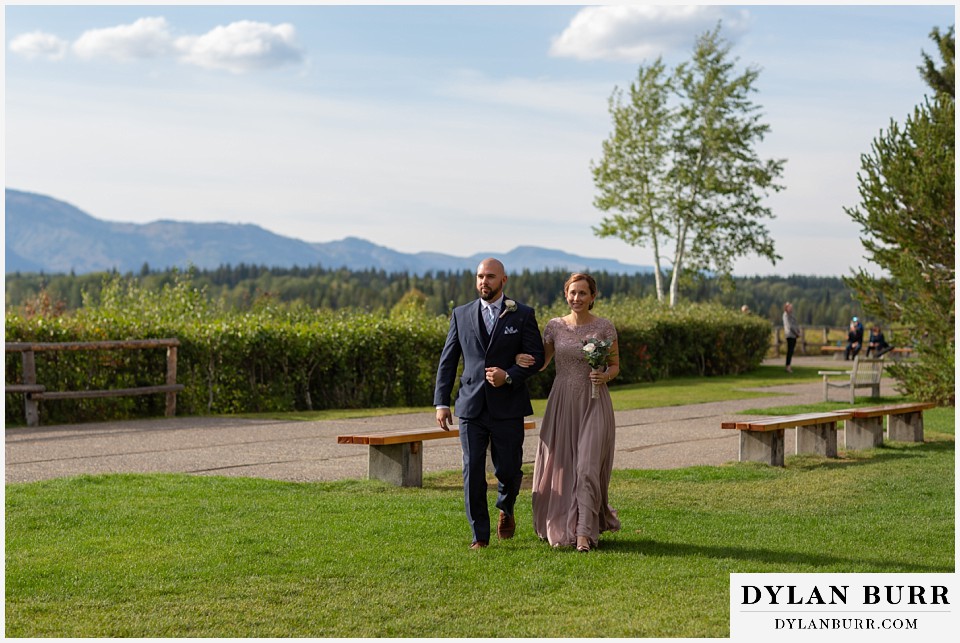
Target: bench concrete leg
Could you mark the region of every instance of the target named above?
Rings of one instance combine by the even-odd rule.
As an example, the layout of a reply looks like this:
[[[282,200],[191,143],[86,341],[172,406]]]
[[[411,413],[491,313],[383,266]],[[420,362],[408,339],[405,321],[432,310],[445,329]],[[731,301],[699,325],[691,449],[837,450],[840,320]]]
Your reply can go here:
[[[923,416],[921,411],[912,413],[898,414],[889,416],[888,425],[888,439],[892,441],[915,442],[924,442]]]
[[[796,427],[796,453],[812,453],[826,457],[837,457],[837,422],[826,422],[820,424]]]
[[[883,416],[858,419],[853,417],[845,422],[845,449],[856,450],[875,448],[881,446],[883,442]]]
[[[399,486],[408,487],[422,487],[422,441],[402,444],[386,445],[370,445],[368,455],[368,479],[375,479]]]
[[[774,466],[784,466],[784,429],[770,431],[754,431],[740,430],[739,462],[760,462]]]

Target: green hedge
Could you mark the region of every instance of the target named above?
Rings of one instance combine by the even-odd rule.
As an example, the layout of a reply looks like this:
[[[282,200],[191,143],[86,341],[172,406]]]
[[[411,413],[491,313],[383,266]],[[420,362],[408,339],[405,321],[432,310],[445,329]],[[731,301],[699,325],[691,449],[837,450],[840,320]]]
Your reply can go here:
[[[432,404],[435,371],[448,326],[447,318],[426,316],[415,304],[389,313],[319,311],[262,306],[243,314],[221,310],[183,280],[150,294],[118,282],[105,290],[99,302],[92,302],[72,316],[28,318],[13,312],[6,316],[6,340],[55,342],[178,337],[178,381],[187,387],[178,397],[178,415],[393,406],[422,406]],[[650,381],[673,375],[715,375],[744,372],[760,365],[769,343],[770,325],[761,319],[713,305],[689,305],[666,310],[654,301],[625,300],[598,305],[596,313],[611,319],[619,330],[622,371],[620,383]],[[163,383],[166,356],[163,350],[133,351],[76,351],[37,354],[37,380],[52,391],[129,387]],[[163,415],[163,395],[41,402],[41,417],[44,424]],[[10,395],[6,399],[6,423],[23,424],[22,396]],[[534,397],[546,397],[553,379],[553,367],[529,381]],[[6,356],[6,382],[21,382],[19,353]],[[566,311],[559,305],[537,312],[540,325]]]

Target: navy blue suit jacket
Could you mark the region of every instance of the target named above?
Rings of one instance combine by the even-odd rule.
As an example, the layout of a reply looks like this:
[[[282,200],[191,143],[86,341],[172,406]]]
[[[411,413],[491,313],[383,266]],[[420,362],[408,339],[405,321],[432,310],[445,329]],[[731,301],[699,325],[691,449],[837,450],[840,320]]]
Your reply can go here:
[[[540,371],[544,361],[544,350],[539,328],[533,309],[517,302],[517,310],[501,314],[488,342],[484,341],[485,329],[481,329],[480,304],[479,299],[454,309],[437,372],[434,405],[450,407],[452,390],[461,356],[464,364],[455,409],[458,418],[477,418],[485,407],[493,419],[521,418],[533,413],[525,380]],[[495,388],[484,379],[486,367],[499,367],[510,375],[514,382]],[[535,364],[525,368],[515,364],[515,358],[520,352],[534,356]]]

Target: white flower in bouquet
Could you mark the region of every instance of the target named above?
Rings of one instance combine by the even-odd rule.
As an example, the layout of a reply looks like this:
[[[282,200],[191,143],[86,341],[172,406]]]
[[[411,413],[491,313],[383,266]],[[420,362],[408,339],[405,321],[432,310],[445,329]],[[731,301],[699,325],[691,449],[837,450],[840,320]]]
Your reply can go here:
[[[594,338],[590,338],[584,341],[583,348],[586,361],[594,371],[599,371],[607,366],[610,348],[612,344],[612,340],[602,340]],[[596,399],[598,392],[597,385],[593,383],[591,397]]]
[[[606,366],[608,361],[610,347],[612,344],[612,340],[602,340],[594,338],[590,338],[584,341],[583,349],[586,360],[591,367],[595,369],[601,368]]]

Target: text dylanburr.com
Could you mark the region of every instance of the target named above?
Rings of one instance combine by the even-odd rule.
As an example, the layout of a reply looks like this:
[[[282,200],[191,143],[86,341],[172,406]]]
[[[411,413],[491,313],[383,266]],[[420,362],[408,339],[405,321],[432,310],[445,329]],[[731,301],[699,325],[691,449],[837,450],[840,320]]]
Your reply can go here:
[[[730,636],[733,641],[754,641],[765,635],[790,640],[833,641],[922,640],[926,643],[955,639],[960,627],[956,603],[960,598],[958,575],[949,573],[911,574],[880,573],[848,574],[783,573],[755,574],[730,574]]]

